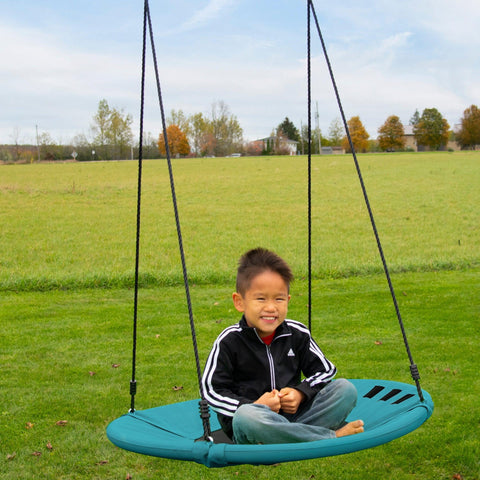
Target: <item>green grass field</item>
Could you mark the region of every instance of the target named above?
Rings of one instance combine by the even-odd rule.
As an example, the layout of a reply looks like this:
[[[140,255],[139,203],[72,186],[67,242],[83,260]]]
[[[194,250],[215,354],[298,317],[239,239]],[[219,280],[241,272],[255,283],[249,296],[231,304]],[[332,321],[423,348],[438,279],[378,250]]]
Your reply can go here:
[[[1,170],[0,199],[2,254],[0,269],[0,289],[17,290],[131,285],[135,231],[137,167],[135,162],[107,162],[96,164],[69,163],[65,164],[4,166]],[[298,277],[306,274],[307,210],[306,163],[304,157],[247,158],[233,159],[203,159],[181,160],[174,163],[178,201],[189,271],[194,282],[206,283],[231,281],[239,253],[254,245],[268,245],[289,259]],[[478,266],[479,253],[480,193],[479,152],[360,156],[363,174],[391,271],[423,271]],[[349,156],[326,156],[312,160],[314,274],[318,279],[380,272],[380,263],[353,163]],[[141,270],[147,285],[179,284],[179,257],[165,161],[147,161],[144,167]]]
[[[133,162],[0,166],[0,298],[0,473],[5,479],[231,479],[235,478],[356,479],[480,479],[479,335],[480,331],[480,210],[480,153],[454,153],[366,155],[359,158],[413,352],[422,377],[422,385],[434,398],[435,410],[431,419],[415,432],[377,448],[343,456],[265,467],[242,466],[213,470],[194,464],[137,455],[115,448],[105,436],[105,425],[128,410],[131,352],[132,289],[137,165]],[[179,205],[202,363],[215,337],[226,326],[239,320],[230,301],[237,257],[250,247],[263,245],[276,250],[291,263],[298,279],[293,286],[289,317],[306,322],[306,167],[304,158],[179,159],[174,164]],[[409,382],[408,363],[351,158],[330,156],[313,159],[314,272],[313,333],[328,357],[336,363],[340,376],[351,378],[382,378]],[[165,161],[148,161],[144,166],[141,274],[137,379],[139,383],[136,405],[139,409],[197,397],[198,393]]]

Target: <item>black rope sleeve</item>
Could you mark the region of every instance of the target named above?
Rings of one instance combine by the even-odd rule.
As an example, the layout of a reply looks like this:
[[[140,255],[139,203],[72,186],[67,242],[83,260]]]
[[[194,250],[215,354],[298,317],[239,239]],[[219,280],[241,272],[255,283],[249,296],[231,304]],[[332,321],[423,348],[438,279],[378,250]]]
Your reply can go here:
[[[424,400],[423,394],[420,386],[418,369],[414,363],[400,311],[383,250],[371,207],[368,197],[353,143],[342,105],[331,65],[312,0],[307,0],[311,11],[313,15],[327,65],[344,126],[353,157],[361,187],[373,230],[386,277],[399,324],[402,334],[406,350],[409,358],[412,377],[415,382],[420,400],[423,402]]]

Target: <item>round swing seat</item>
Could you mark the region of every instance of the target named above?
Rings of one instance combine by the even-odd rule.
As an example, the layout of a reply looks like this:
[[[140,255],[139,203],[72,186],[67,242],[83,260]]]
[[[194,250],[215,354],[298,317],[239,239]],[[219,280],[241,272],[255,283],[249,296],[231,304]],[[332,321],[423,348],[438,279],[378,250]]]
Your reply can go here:
[[[429,394],[423,390],[424,402],[420,401],[415,386],[393,381],[356,379],[351,381],[357,387],[358,397],[357,405],[346,420],[362,419],[365,424],[365,432],[356,435],[310,442],[281,444],[253,445],[232,444],[222,433],[214,411],[210,421],[214,442],[203,441],[203,428],[198,409],[198,400],[194,400],[128,413],[110,423],[107,428],[107,435],[111,442],[121,448],[138,453],[165,458],[192,461],[211,467],[220,467],[244,464],[258,465],[310,459],[348,453],[377,446],[407,434],[417,428],[429,418],[433,411],[433,402]]]

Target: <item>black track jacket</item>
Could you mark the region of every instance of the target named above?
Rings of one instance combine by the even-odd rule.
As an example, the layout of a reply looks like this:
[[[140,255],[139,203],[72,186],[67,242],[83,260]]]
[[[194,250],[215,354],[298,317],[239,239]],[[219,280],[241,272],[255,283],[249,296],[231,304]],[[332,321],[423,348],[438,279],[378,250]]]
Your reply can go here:
[[[212,409],[216,411],[221,425],[226,434],[232,437],[232,417],[239,406],[246,403],[252,403],[266,392],[287,387],[295,388],[305,394],[305,401],[309,400],[328,383],[332,380],[336,373],[336,368],[325,356],[312,338],[308,329],[302,323],[287,319],[277,328],[271,345],[264,344],[255,329],[248,326],[243,316],[240,322],[225,329],[217,338],[207,360],[202,380],[202,386],[205,397]],[[307,378],[301,382],[301,373]]]

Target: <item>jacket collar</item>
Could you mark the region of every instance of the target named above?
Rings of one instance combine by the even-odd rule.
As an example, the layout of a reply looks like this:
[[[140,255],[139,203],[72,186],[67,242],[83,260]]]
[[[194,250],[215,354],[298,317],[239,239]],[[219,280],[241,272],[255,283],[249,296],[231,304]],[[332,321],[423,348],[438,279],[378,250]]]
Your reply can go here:
[[[275,332],[275,338],[281,335],[290,334],[291,334],[290,328],[286,323],[286,321],[283,321],[277,328]],[[250,331],[256,334],[256,331],[254,327],[252,327],[248,326],[247,322],[244,315],[242,315],[242,317],[239,323],[239,326],[243,329],[241,330]]]

